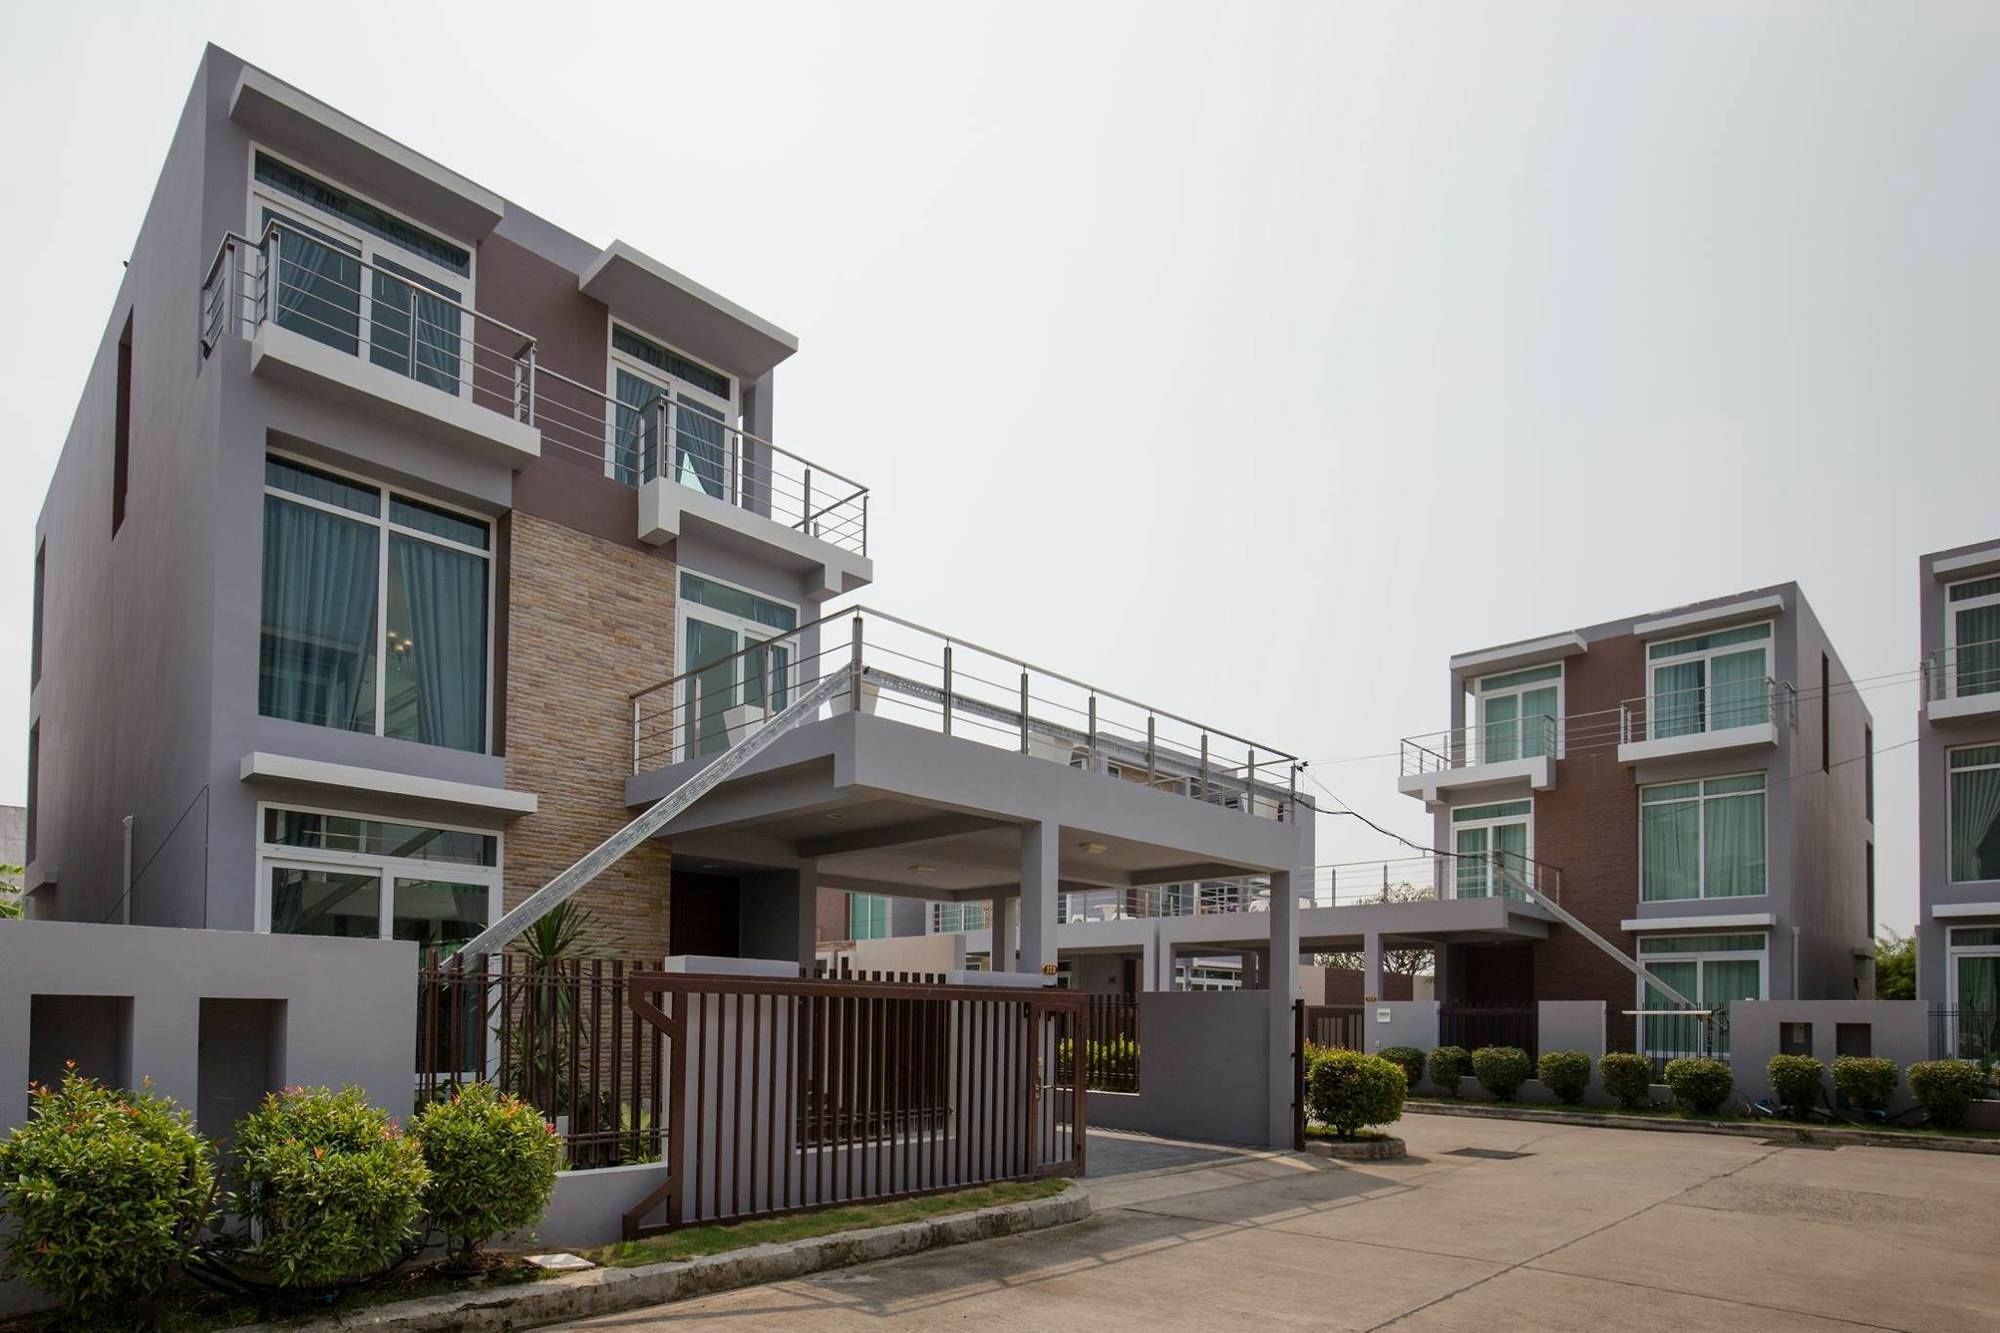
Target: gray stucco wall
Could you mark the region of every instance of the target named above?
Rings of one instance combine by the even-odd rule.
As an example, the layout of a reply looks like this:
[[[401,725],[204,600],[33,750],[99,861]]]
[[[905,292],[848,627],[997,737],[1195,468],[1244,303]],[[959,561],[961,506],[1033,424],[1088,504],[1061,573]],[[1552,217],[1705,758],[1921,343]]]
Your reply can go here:
[[[1892,1059],[1901,1067],[1930,1058],[1928,1006],[1920,1001],[1776,1001],[1737,1003],[1730,1007],[1730,1060],[1738,1092],[1751,1102],[1772,1095],[1765,1069],[1770,1059],[1782,1050],[1784,1024],[1811,1024],[1811,1055],[1830,1067],[1837,1055],[1840,1027],[1847,1024],[1866,1028],[1870,1056]],[[1899,1083],[1890,1109],[1899,1111],[1911,1104],[1906,1083]],[[1832,1091],[1830,1075],[1825,1084],[1830,1098]]]
[[[1092,1126],[1135,1130],[1166,1137],[1265,1145],[1269,1136],[1267,1028],[1268,999],[1265,992],[1156,992],[1139,995],[1141,1043],[1140,1091],[1135,1094],[1089,1093],[1088,1117]]]

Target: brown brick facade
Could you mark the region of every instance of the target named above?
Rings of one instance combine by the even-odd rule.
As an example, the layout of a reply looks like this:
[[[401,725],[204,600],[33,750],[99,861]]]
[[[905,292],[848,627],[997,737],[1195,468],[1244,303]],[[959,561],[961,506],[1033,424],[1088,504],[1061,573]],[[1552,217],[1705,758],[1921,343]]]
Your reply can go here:
[[[1614,746],[1598,744],[1557,762],[1554,790],[1537,794],[1534,803],[1535,857],[1561,869],[1560,903],[1611,942],[1631,953],[1636,943],[1618,924],[1636,914],[1638,891],[1637,791],[1630,769],[1618,761]],[[1535,999],[1606,1000],[1608,1030],[1614,1045],[1630,1040],[1632,1022],[1620,1011],[1631,1008],[1636,985],[1632,974],[1575,931],[1556,927],[1549,938],[1534,945]],[[1620,701],[1644,693],[1643,643],[1629,635],[1594,641],[1588,653],[1566,659],[1564,707],[1572,729],[1597,735],[1605,725],[1614,725]]]
[[[517,510],[510,519],[506,614],[506,766],[508,786],[537,794],[539,811],[508,826],[505,848],[504,901],[511,907],[628,821],[623,785],[631,767],[630,692],[671,675],[674,657],[675,563]],[[578,896],[595,918],[588,951],[606,957],[660,959],[668,953],[669,854],[663,845],[652,842],[624,858]]]

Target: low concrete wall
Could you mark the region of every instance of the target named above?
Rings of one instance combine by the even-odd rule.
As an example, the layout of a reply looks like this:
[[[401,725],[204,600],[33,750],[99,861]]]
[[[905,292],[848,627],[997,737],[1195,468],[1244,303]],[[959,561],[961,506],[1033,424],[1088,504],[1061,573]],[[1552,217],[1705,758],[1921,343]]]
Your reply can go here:
[[[1362,1017],[1365,1049],[1373,1054],[1387,1047],[1407,1046],[1428,1052],[1438,1046],[1439,1004],[1436,1000],[1405,1000],[1401,1001],[1382,1001],[1365,1007]]]
[[[582,1248],[613,1242],[622,1238],[622,1215],[664,1182],[668,1169],[665,1163],[649,1163],[589,1170],[563,1171],[558,1177],[549,1207],[534,1232],[539,1243],[554,1248]]]
[[[1268,1063],[1269,995],[1262,991],[1210,992],[1159,991],[1138,995],[1141,1056],[1139,1093],[1088,1093],[1088,1122],[1095,1127],[1135,1130],[1167,1137],[1267,1146],[1267,1142],[1270,1129]]]
[[[1732,1004],[1729,1011],[1731,1063],[1737,1091],[1750,1101],[1772,1096],[1766,1072],[1768,1061],[1782,1049],[1784,1024],[1810,1024],[1810,1054],[1830,1067],[1837,1055],[1839,1030],[1843,1024],[1867,1027],[1869,1055],[1893,1060],[1901,1068],[1930,1057],[1929,1007],[1921,1001],[1820,1000],[1816,1001],[1745,1001]],[[1906,1082],[1899,1082],[1890,1110],[1899,1111],[1911,1105]],[[1832,1096],[1830,1076],[1827,1081],[1828,1095]]]

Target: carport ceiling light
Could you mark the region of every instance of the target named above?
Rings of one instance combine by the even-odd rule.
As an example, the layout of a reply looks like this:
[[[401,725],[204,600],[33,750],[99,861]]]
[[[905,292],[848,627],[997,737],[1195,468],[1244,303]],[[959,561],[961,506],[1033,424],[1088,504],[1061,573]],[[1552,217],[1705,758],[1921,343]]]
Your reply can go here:
[[[935,871],[935,867],[927,864],[916,863],[909,866],[910,871],[917,874],[930,874]]]
[[[1077,845],[1085,853],[1093,856],[1102,855],[1107,851],[1107,846],[1099,842],[1086,841]]]

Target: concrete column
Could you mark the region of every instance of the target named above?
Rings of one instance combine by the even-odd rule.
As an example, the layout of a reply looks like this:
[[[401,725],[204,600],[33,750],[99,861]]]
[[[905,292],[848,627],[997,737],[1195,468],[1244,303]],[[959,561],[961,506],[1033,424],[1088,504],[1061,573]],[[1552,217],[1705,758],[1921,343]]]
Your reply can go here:
[[[1045,965],[1057,963],[1057,903],[1059,868],[1060,827],[1052,821],[1037,821],[1022,827],[1020,850],[1019,943],[1019,971],[1039,975]]]
[[[1139,989],[1143,992],[1160,989],[1158,977],[1160,942],[1156,923],[1154,928],[1148,932],[1142,943],[1140,967]]]
[[[990,963],[994,971],[1013,971],[1015,967],[1015,944],[1019,926],[1021,900],[1017,897],[997,897],[992,900],[990,913],[992,950]]]
[[[796,893],[797,908],[796,937],[796,957],[806,975],[810,976],[816,957],[817,931],[817,908],[819,881],[816,859],[802,862],[797,872]]]
[[[1292,1145],[1293,1045],[1294,1036],[1293,1005],[1299,993],[1297,961],[1299,954],[1298,911],[1291,871],[1278,871],[1271,874],[1271,908],[1269,915],[1269,981],[1267,990],[1269,1023],[1268,1044],[1269,1147],[1288,1148]],[[1311,842],[1306,842],[1308,868]]]
[[[1365,933],[1363,939],[1363,1002],[1369,1002],[1381,999],[1383,974],[1381,941],[1379,933]]]

